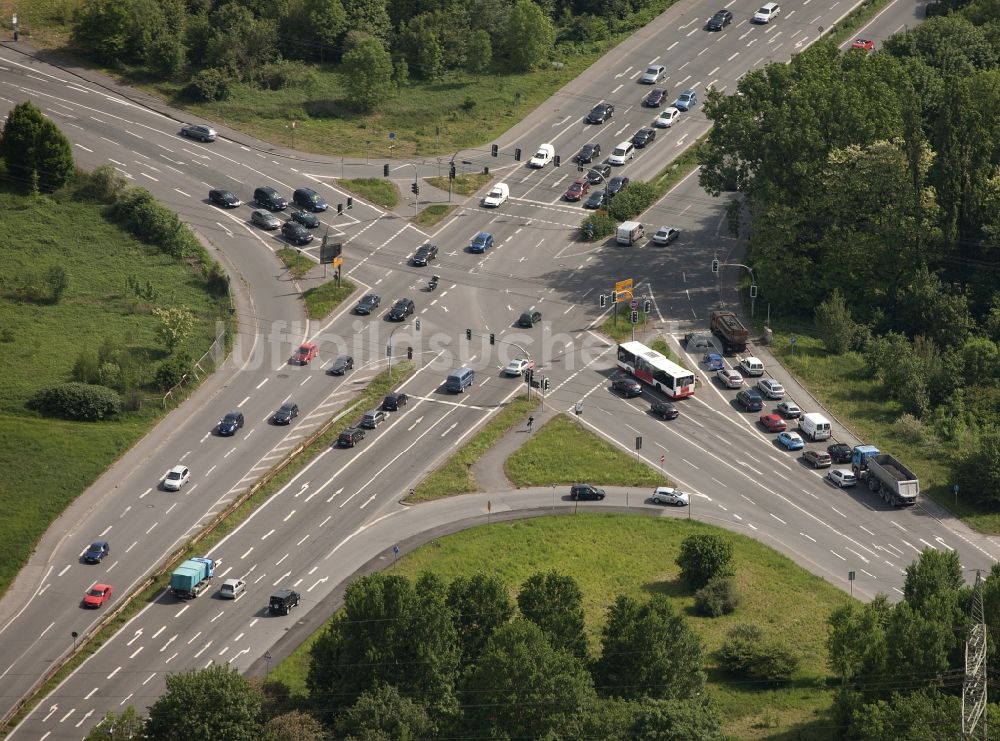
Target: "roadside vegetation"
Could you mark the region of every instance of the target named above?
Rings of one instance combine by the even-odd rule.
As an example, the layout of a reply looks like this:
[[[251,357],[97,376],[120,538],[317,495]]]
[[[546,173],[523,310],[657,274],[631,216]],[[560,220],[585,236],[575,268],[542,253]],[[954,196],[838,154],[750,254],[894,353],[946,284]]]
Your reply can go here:
[[[286,267],[290,275],[296,279],[301,279],[319,265],[316,261],[303,254],[297,249],[285,247],[277,251],[276,255]]]
[[[752,215],[746,262],[754,266],[761,302],[767,302],[776,332],[776,353],[865,440],[896,455],[919,474],[923,491],[982,531],[1000,532],[1000,331],[1000,295],[996,272],[1000,214],[993,184],[1000,145],[994,112],[1000,104],[1000,94],[990,82],[1000,67],[1000,44],[988,30],[1000,20],[1000,12],[960,1],[930,5],[932,11],[953,10],[889,39],[874,55],[822,43],[793,57],[791,63],[752,70],[739,81],[739,95],[708,94],[703,110],[715,124],[701,150],[700,182],[714,196],[732,192],[729,225],[738,234],[744,213]],[[947,89],[967,102],[942,119],[935,89]],[[829,110],[837,110],[836,125],[819,131],[814,124]],[[844,101],[871,100],[875,95],[878,106],[844,105]],[[955,49],[956,59],[945,61],[936,51]],[[792,334],[803,338],[792,351],[788,341]],[[951,487],[959,484],[958,504]],[[956,79],[956,64],[966,72]]]
[[[372,178],[360,178],[358,179],[341,179],[336,182],[339,186],[358,195],[368,201],[383,208],[392,209],[399,203],[399,191],[394,182],[388,179]]]
[[[0,593],[5,591],[50,523],[173,406],[198,379],[213,370],[215,357],[201,358],[214,344],[219,358],[225,354],[230,323],[228,281],[189,229],[141,188],[128,188],[109,165],[87,174],[77,172],[64,137],[30,102],[14,108],[3,128],[4,186],[0,193],[4,227],[0,234],[0,370],[0,510]],[[184,380],[187,384],[165,403],[164,394]],[[23,140],[46,142],[47,149],[23,144]],[[56,167],[52,157],[69,157]]]
[[[306,308],[306,312],[310,319],[322,319],[326,317],[356,290],[357,286],[344,277],[338,283],[334,278],[323,284],[309,289],[303,293],[303,298]]]
[[[431,204],[422,209],[414,220],[418,225],[430,227],[436,225],[457,208],[457,205],[445,204]]]
[[[451,190],[452,193],[462,196],[471,196],[496,177],[496,175],[479,173],[473,174],[458,175],[454,179],[450,179],[446,176],[425,178],[426,182],[443,191]]]
[[[601,332],[617,342],[632,340],[633,329],[640,333],[646,330],[649,317],[641,310],[637,310],[637,323],[633,325],[631,321],[631,310],[627,301],[618,305],[617,310],[613,309],[611,315],[604,321],[600,327]]]

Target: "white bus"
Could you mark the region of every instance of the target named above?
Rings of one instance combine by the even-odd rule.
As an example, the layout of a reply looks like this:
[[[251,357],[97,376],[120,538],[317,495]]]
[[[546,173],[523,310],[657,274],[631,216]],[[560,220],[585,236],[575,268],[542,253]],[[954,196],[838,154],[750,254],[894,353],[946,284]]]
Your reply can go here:
[[[672,399],[679,399],[691,396],[695,393],[695,378],[694,374],[666,358],[664,355],[636,341],[620,343],[617,353],[617,365],[637,378],[653,386]]]

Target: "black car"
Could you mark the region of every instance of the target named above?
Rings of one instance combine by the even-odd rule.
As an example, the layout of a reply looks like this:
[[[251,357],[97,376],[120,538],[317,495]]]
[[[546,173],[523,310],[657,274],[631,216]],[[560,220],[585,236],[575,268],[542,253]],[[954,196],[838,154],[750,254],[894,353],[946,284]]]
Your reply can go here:
[[[609,197],[613,196],[626,188],[630,181],[627,176],[616,176],[608,181],[607,192]]]
[[[642,387],[639,382],[632,378],[624,376],[612,379],[611,385],[611,389],[620,393],[627,398],[630,398],[642,395]]]
[[[570,498],[577,501],[584,500],[603,500],[605,497],[605,491],[601,489],[588,484],[580,484],[571,486]]]
[[[219,436],[232,436],[236,431],[244,426],[244,415],[239,412],[229,412],[218,424],[217,428]]]
[[[605,181],[612,171],[611,165],[604,163],[600,163],[593,166],[588,172],[586,178],[591,185],[599,184]]]
[[[399,392],[394,392],[385,396],[382,405],[382,409],[386,411],[398,411],[401,407],[406,405],[408,401],[408,397],[405,393]]]
[[[310,211],[319,212],[327,210],[328,204],[317,192],[309,188],[301,188],[294,191],[293,196],[293,202],[301,208]]]
[[[592,163],[601,153],[601,147],[599,143],[588,143],[582,147],[576,158],[578,163]]]
[[[613,117],[614,113],[614,106],[609,103],[600,103],[591,110],[586,119],[588,123],[597,124],[601,124]]]
[[[647,107],[660,107],[665,101],[667,97],[667,93],[666,89],[658,88],[653,88],[643,99],[643,105]]]
[[[852,447],[843,443],[836,443],[828,446],[827,451],[835,463],[850,463],[852,460]]]
[[[386,318],[392,321],[402,321],[408,316],[414,313],[415,308],[413,300],[404,298],[396,301],[388,313]]]
[[[327,370],[327,374],[332,375],[343,375],[349,370],[354,369],[354,360],[352,356],[348,355],[339,355],[329,369]]]
[[[296,403],[289,402],[284,404],[276,411],[272,417],[273,424],[284,425],[289,424],[292,419],[298,416],[299,409]]]
[[[293,221],[287,221],[282,224],[281,232],[284,237],[290,242],[297,245],[302,245],[310,243],[313,239],[313,235],[302,225]]]
[[[656,401],[651,404],[650,412],[664,420],[671,420],[676,418],[679,416],[679,412],[674,404],[668,401]]]
[[[320,221],[318,217],[311,213],[301,210],[290,212],[289,216],[291,220],[309,229],[318,228],[320,225]]]
[[[282,589],[270,596],[268,609],[270,614],[284,615],[288,615],[291,609],[299,605],[300,601],[300,594],[294,590],[288,589]]]
[[[95,564],[101,562],[104,558],[110,554],[110,546],[108,542],[103,540],[99,540],[93,542],[84,554],[82,559],[87,563]]]
[[[209,199],[213,204],[228,208],[235,208],[241,206],[242,202],[233,192],[223,189],[213,189],[209,191]]]
[[[380,296],[373,294],[366,294],[359,302],[353,310],[355,314],[362,315],[368,315],[374,312],[380,305]]]
[[[254,194],[254,201],[259,205],[272,211],[279,211],[287,209],[287,201],[274,188],[265,186],[255,189]]]
[[[349,427],[339,434],[337,444],[341,447],[353,447],[365,437],[365,432],[363,429],[356,427]]]
[[[531,310],[522,313],[517,322],[517,326],[527,328],[532,328],[536,323],[540,322],[542,317],[540,311]]]
[[[432,260],[436,259],[438,252],[438,246],[428,243],[420,246],[410,260],[414,266],[426,266]]]
[[[720,31],[732,22],[733,17],[732,13],[728,10],[723,9],[716,12],[706,25],[706,30],[711,31]]]
[[[603,189],[596,189],[591,191],[590,196],[584,204],[584,207],[590,209],[597,209],[604,205],[606,201],[606,191]]]
[[[649,127],[644,127],[636,132],[631,139],[632,143],[638,148],[643,148],[652,142],[656,136],[656,130]]]

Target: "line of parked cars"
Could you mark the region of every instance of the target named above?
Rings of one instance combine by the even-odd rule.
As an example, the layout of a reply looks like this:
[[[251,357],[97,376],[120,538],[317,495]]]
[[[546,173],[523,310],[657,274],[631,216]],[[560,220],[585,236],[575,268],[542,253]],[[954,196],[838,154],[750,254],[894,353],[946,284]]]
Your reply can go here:
[[[408,395],[402,392],[394,391],[385,396],[381,405],[377,408],[364,413],[361,419],[342,431],[338,436],[337,447],[356,447],[365,437],[367,430],[374,430],[387,420],[387,412],[399,412],[408,402]]]
[[[315,213],[325,211],[328,207],[326,200],[314,190],[309,188],[301,188],[294,190],[291,203],[299,208],[290,213],[288,219],[283,221],[273,214],[288,209],[289,202],[273,188],[268,186],[262,186],[255,189],[252,200],[258,207],[251,212],[250,223],[267,231],[280,230],[285,239],[295,245],[309,244],[313,239],[310,229],[318,228],[321,222]],[[225,208],[236,208],[244,204],[242,200],[231,190],[219,188],[209,190],[209,199],[212,204]]]

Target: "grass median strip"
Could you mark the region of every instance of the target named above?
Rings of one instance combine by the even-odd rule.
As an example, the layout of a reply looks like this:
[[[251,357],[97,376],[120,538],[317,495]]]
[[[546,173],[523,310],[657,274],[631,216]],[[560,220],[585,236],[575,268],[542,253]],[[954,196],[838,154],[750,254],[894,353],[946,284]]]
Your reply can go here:
[[[426,182],[434,187],[447,192],[450,189],[452,193],[464,196],[469,196],[474,194],[487,183],[491,181],[495,176],[488,174],[479,173],[473,174],[460,175],[451,180],[447,177],[433,177],[425,178]]]
[[[414,222],[423,226],[434,226],[442,220],[458,207],[454,204],[433,204],[424,208],[417,216],[414,220]]]
[[[188,547],[176,562],[193,556],[204,555],[230,533],[271,496],[292,480],[316,456],[334,443],[342,428],[349,423],[333,424],[308,445],[264,485],[237,508],[194,546]],[[155,600],[169,584],[170,569],[169,568],[131,601],[114,620],[83,643],[80,651],[43,684],[39,691],[11,718],[8,727],[12,727],[24,719],[29,712],[62,681],[100,648],[112,636],[142,609]],[[391,372],[385,371],[374,377],[354,399],[346,403],[331,417],[335,420],[353,417],[379,405],[385,394],[397,387],[414,372],[412,363],[402,362],[393,367]],[[207,593],[202,598],[210,599]]]
[[[301,279],[311,271],[318,263],[302,254],[297,250],[289,248],[284,248],[279,250],[276,254],[286,267],[291,275],[296,279]]]
[[[508,478],[519,487],[582,483],[622,486],[656,486],[669,483],[658,472],[596,436],[574,419],[559,414],[544,425],[505,462],[505,472]]]
[[[341,179],[337,183],[345,189],[355,193],[364,199],[379,206],[390,209],[395,207],[399,201],[399,190],[391,180],[376,178],[361,178],[359,179]]]
[[[472,473],[472,465],[515,425],[524,420],[525,416],[539,406],[540,400],[536,394],[529,400],[523,396],[514,399],[461,448],[442,465],[421,482],[415,489],[413,495],[406,500],[410,503],[433,500],[439,498],[477,491],[478,485]]]
[[[312,319],[321,319],[327,316],[356,290],[357,286],[347,279],[342,279],[339,285],[333,280],[305,291],[303,295],[308,316]]]

